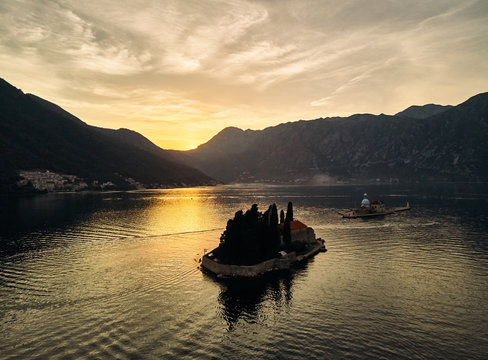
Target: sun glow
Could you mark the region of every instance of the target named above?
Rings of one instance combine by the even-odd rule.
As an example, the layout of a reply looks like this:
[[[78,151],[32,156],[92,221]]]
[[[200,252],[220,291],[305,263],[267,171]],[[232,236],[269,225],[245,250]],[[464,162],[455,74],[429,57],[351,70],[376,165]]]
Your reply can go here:
[[[217,0],[213,2],[189,0],[169,4],[162,1],[129,2],[117,7],[106,1],[92,2],[6,2],[0,12],[0,62],[1,74],[8,82],[57,104],[89,124],[114,129],[125,127],[139,132],[161,147],[168,149],[190,149],[206,141],[226,126],[259,129],[285,122],[331,116],[344,116],[356,113],[393,114],[411,105],[431,103],[455,105],[477,93],[485,92],[488,77],[487,48],[479,45],[487,43],[488,15],[486,1],[459,2],[449,1],[428,3],[418,0],[408,6],[401,2],[389,2],[387,6],[366,6],[359,1],[289,2],[283,6],[268,2]]]
[[[209,210],[214,207],[208,205],[215,202],[215,198],[206,195],[207,190],[204,188],[181,188],[175,189],[164,190],[164,193],[159,197],[153,199],[151,206],[147,208],[145,217],[149,227],[154,229],[158,228],[159,224],[166,224],[168,227],[167,217],[173,218],[169,229],[160,229],[161,233],[168,233],[185,232],[214,229],[217,227]]]

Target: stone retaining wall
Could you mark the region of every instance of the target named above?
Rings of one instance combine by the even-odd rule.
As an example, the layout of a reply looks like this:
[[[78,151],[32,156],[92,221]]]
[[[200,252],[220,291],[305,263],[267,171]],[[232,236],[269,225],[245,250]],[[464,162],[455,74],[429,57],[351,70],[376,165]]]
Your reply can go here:
[[[285,257],[275,258],[253,265],[234,265],[224,264],[217,262],[205,255],[202,258],[202,267],[220,277],[254,277],[271,271],[284,270],[291,268],[295,264],[312,256],[325,249],[323,241],[320,239],[317,240],[317,246],[307,253],[302,255],[297,256],[295,252],[288,253]]]

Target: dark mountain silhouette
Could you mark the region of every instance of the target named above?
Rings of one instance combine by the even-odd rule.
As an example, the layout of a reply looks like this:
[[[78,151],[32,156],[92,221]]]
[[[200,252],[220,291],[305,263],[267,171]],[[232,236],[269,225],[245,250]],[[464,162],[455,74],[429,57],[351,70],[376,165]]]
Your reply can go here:
[[[243,164],[238,163],[241,158],[248,163],[250,159],[247,156],[250,144],[260,136],[260,132],[251,130],[243,130],[236,127],[227,127],[221,131],[206,143],[199,145],[196,149],[188,151],[170,151],[174,159],[176,159],[184,163],[199,169],[206,169],[204,172],[208,174],[212,173],[218,175],[220,181],[226,182],[235,180],[243,171]]]
[[[446,111],[452,108],[454,106],[448,105],[444,106],[435,104],[429,104],[421,106],[415,105],[411,106],[404,110],[394,115],[397,116],[408,117],[418,119],[425,119],[429,117]]]
[[[488,152],[485,145],[488,134],[488,92],[478,95],[455,107],[432,105],[421,107],[412,107],[394,116],[383,115],[359,114],[344,118],[321,118],[316,120],[291,122],[257,131],[226,128],[208,142],[193,150],[173,153],[179,159],[222,181],[269,181],[274,182],[307,181],[347,180],[366,181],[379,179],[383,181],[459,180],[469,181],[488,180]]]
[[[132,146],[150,153],[164,159],[174,161],[173,157],[170,151],[162,149],[153,143],[148,139],[135,131],[129,129],[121,128],[117,130],[97,127],[93,127],[93,129],[110,138],[116,141]]]
[[[33,94],[26,93],[25,96],[33,100],[39,104],[44,108],[53,112],[59,115],[64,118],[68,119],[80,125],[88,125],[75,116],[63,109],[59,106],[51,102],[41,98]]]
[[[147,187],[181,186],[213,184],[214,180],[201,172],[186,165],[170,160],[171,156],[138,133],[125,129],[116,130],[104,129],[90,126],[56,105],[33,95],[25,94],[0,78],[0,156],[2,160],[0,164],[1,182],[11,184],[17,177],[18,170],[43,169],[58,173],[71,174],[85,179],[90,182],[94,180],[101,182],[111,181],[119,188],[130,188],[134,186],[125,180],[131,178]]]
[[[113,139],[136,147],[154,154],[165,159],[171,159],[171,153],[162,149],[153,143],[148,139],[135,131],[129,129],[121,128],[117,130],[92,126],[89,127]],[[78,118],[55,104],[32,94],[27,94],[25,95],[33,99],[46,108],[56,113],[81,125],[89,126]]]
[[[251,130],[243,130],[236,127],[227,127],[217,134],[209,141],[197,147],[196,152],[206,157],[213,157],[226,156],[230,154],[237,154],[247,149],[250,143],[257,137],[258,133]]]

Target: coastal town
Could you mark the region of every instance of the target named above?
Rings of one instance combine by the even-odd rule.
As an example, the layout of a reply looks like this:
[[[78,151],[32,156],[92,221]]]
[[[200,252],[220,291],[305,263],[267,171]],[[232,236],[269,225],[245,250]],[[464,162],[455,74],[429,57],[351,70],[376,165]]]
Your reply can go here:
[[[99,182],[95,180],[89,183],[83,179],[76,176],[75,175],[61,174],[47,170],[31,170],[27,171],[20,171],[18,175],[22,178],[17,181],[17,188],[30,188],[37,192],[51,192],[55,191],[70,192],[76,192],[95,188],[97,189],[106,190],[113,189],[115,185],[111,181],[99,183]]]

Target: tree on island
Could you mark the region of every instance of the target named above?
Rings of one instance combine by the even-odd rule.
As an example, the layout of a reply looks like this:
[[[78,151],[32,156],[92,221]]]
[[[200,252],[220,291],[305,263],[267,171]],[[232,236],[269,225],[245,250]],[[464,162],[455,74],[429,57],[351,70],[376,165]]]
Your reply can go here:
[[[289,202],[288,205],[287,210],[286,217],[285,221],[293,221],[294,218],[293,213],[293,206],[292,202]]]
[[[278,222],[278,212],[275,204],[270,205],[267,211],[264,213],[259,212],[256,204],[253,204],[251,208],[244,213],[241,211],[236,212],[234,219],[229,219],[225,231],[221,234],[220,243],[216,254],[223,263],[244,265],[248,265],[257,263],[275,256],[280,246],[280,228]]]
[[[263,240],[266,254],[270,254],[278,249],[280,244],[280,239],[278,219],[278,213],[277,209],[276,204],[273,203],[264,214],[265,220],[265,225],[261,234],[265,236]]]
[[[291,243],[291,231],[290,222],[293,221],[293,208],[292,201],[288,203],[287,211],[284,223],[283,230],[283,240],[286,246],[289,247]]]

